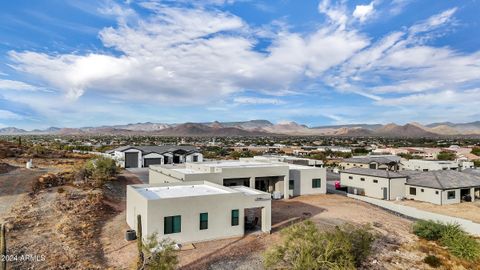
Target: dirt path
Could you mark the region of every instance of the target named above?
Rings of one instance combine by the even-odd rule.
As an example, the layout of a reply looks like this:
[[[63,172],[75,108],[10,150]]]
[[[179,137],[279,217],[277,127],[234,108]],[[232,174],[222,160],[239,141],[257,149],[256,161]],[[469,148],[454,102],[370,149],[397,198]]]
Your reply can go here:
[[[142,182],[138,177],[128,171],[124,171],[118,176],[116,181],[107,184],[104,193],[107,198],[106,204],[116,210],[112,217],[105,221],[101,232],[100,241],[103,247],[106,267],[113,269],[131,269],[131,267],[136,261],[137,251],[136,242],[127,242],[125,239],[125,231],[129,228],[126,222],[126,215],[125,211],[126,207],[126,185],[133,184],[141,184]]]
[[[30,170],[22,168],[18,168],[14,170],[6,173],[0,174],[0,223],[3,222],[5,217],[13,205],[15,205],[19,198],[23,195],[31,191],[31,184],[33,180],[37,178],[41,175],[46,173],[48,171],[41,169],[34,169]]]
[[[426,211],[445,215],[455,217],[461,218],[473,221],[473,222],[480,223],[480,201],[470,202],[464,202],[456,204],[446,205],[437,205],[425,202],[417,201],[405,200],[403,201],[396,201],[395,203],[415,208]]]

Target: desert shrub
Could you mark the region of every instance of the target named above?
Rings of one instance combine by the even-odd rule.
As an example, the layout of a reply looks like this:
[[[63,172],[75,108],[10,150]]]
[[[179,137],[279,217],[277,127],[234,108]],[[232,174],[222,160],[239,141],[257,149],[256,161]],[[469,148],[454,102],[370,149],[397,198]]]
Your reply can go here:
[[[361,264],[366,257],[370,253],[371,247],[374,237],[367,227],[358,229],[351,226],[337,228],[333,231],[321,232],[317,229],[313,222],[307,220],[284,229],[281,233],[284,239],[283,243],[275,246],[264,253],[264,263],[266,268],[273,269],[352,269]]]
[[[98,157],[88,161],[83,168],[80,169],[77,173],[77,177],[79,175],[83,176],[86,180],[90,180],[94,185],[99,186],[103,185],[106,181],[110,180],[117,174],[118,170],[116,163],[113,159],[106,157]]]
[[[441,260],[437,257],[433,255],[429,255],[424,258],[423,262],[434,268],[437,268],[441,266],[442,264]]]
[[[59,187],[57,190],[58,193],[64,193],[65,191],[66,190],[62,187]]]
[[[461,229],[461,227],[457,224],[446,224],[439,222],[419,220],[413,226],[413,232],[418,236],[425,239],[438,241],[441,245],[446,247],[452,255],[456,256],[456,257],[470,261],[476,261],[480,259],[480,242]]]
[[[178,262],[177,253],[174,246],[174,242],[170,240],[166,239],[158,240],[158,233],[153,233],[148,236],[144,244],[144,253],[146,254],[145,261],[145,265],[144,269],[149,270],[171,270],[176,269]]]
[[[429,220],[420,220],[416,222],[415,222],[413,226],[413,233],[421,238],[423,238],[429,240],[438,240],[441,238],[443,229],[444,229],[445,225],[439,222],[437,222]]]

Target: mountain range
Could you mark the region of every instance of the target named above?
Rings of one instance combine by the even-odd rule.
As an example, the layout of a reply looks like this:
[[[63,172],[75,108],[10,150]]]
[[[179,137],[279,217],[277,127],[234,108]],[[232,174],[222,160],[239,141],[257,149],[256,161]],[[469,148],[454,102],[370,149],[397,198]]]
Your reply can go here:
[[[42,130],[33,130],[29,131],[13,127],[0,128],[0,135],[11,135],[32,134],[45,135],[49,134],[54,135],[96,135],[94,134],[103,135],[107,134],[112,135],[153,135],[176,136],[257,136],[280,135],[303,136],[338,136],[361,137],[371,136],[386,137],[409,137],[413,138],[428,137],[455,136],[480,136],[480,121],[468,123],[455,123],[447,122],[435,123],[424,125],[415,122],[402,125],[398,125],[393,123],[387,124],[356,124],[321,126],[311,127],[293,122],[282,122],[274,124],[267,120],[248,120],[250,121],[230,122],[180,123],[176,124],[156,123],[149,122],[121,125],[75,128],[66,128],[52,127]]]

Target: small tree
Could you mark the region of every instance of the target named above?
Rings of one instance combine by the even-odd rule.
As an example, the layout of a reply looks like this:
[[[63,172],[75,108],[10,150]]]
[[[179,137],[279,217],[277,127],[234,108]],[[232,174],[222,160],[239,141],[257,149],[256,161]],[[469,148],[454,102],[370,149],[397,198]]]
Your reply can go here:
[[[444,151],[440,152],[437,156],[437,159],[440,160],[454,160],[456,156],[455,153],[451,152]]]
[[[84,170],[85,168],[84,176],[88,179],[93,180],[96,185],[100,186],[107,181],[112,179],[117,173],[118,169],[114,160],[110,158],[106,157],[98,157],[88,161],[85,165]]]
[[[145,265],[145,269],[152,270],[171,270],[176,269],[178,264],[178,260],[175,248],[174,242],[168,239],[163,239],[160,241],[158,241],[158,233],[154,233],[149,235],[144,245],[145,254],[148,254]]]

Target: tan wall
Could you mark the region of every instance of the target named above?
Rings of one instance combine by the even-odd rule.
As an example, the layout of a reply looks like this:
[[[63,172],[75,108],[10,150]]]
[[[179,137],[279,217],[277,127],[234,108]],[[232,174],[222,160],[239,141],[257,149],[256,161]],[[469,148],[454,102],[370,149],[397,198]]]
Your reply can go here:
[[[135,223],[132,218],[128,213],[132,212],[134,208],[139,209],[148,209],[148,213],[142,212],[143,232],[145,237],[155,232],[161,237],[168,238],[178,243],[187,243],[242,236],[244,235],[244,208],[263,207],[262,216],[259,225],[262,224],[262,219],[265,219],[265,226],[261,230],[268,233],[271,229],[271,203],[269,194],[264,194],[247,196],[240,192],[224,194],[151,200],[141,200],[136,196],[132,196],[132,189],[136,194],[136,191],[129,187],[130,191],[127,196],[127,222],[129,226],[135,229]],[[177,233],[164,235],[164,217],[181,215],[181,232]],[[199,230],[200,218],[200,213],[208,212],[208,229],[204,230]],[[231,210],[239,208],[239,225],[235,226],[231,226]],[[261,198],[265,200],[255,200]]]
[[[364,190],[366,196],[367,196],[379,199],[384,199],[384,193],[383,189],[387,188],[387,199],[390,195],[390,200],[394,200],[398,197],[404,197],[404,189],[406,181],[406,178],[397,178],[391,179],[389,189],[389,182],[388,178],[377,177],[361,175],[347,173],[341,172],[340,177],[341,185]],[[373,180],[378,180],[378,183],[374,183]],[[365,179],[364,181],[361,181],[361,177]],[[354,179],[349,179],[350,176]]]

